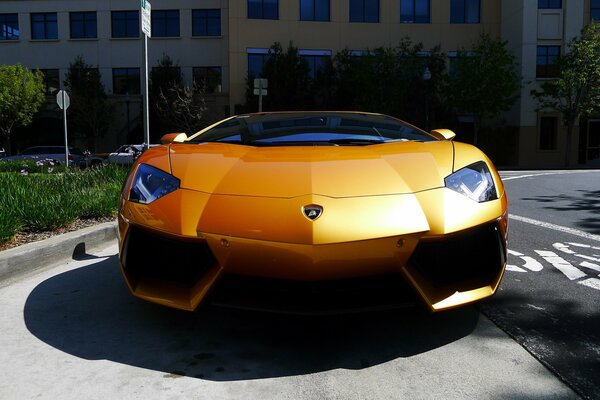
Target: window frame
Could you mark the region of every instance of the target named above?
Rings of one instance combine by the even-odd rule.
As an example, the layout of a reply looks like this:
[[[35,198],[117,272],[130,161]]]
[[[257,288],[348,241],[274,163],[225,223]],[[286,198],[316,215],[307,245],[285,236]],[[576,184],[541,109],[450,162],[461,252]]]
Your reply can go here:
[[[35,13],[30,13],[30,18],[31,40],[58,40],[58,20],[56,12],[37,12]],[[42,25],[43,37],[39,37],[35,31],[35,26],[38,26]],[[43,20],[39,21],[34,21],[34,17],[43,16]],[[54,26],[54,31],[50,30]]]
[[[113,94],[120,95],[126,95],[124,94],[134,95],[141,94],[141,72],[139,67],[116,67],[112,69],[112,74]],[[116,80],[119,78],[115,73],[119,71],[124,71],[127,82],[125,90],[117,90],[118,85]],[[137,72],[137,84],[132,87],[131,83],[134,79],[132,77],[136,75],[131,73],[132,71]]]
[[[379,23],[381,16],[381,7],[380,0],[349,0],[349,22],[354,23]],[[377,16],[376,20],[370,20],[367,16],[367,7],[370,2],[377,2]],[[361,16],[353,15],[353,3],[362,3],[362,9]],[[355,8],[358,4],[354,6]]]
[[[314,80],[314,79],[318,78],[321,72],[320,69],[315,71],[317,60],[327,60],[331,61],[332,55],[332,50],[306,50],[300,49],[297,54],[305,60],[306,60],[309,66],[309,77]]]
[[[218,81],[219,82],[215,81],[215,90],[205,90],[210,86],[207,84],[203,85],[202,88],[206,94],[218,94],[223,93],[222,83],[223,81],[222,66],[198,66],[192,68],[192,78],[194,82],[199,83],[201,82],[196,82],[197,75],[204,75],[200,77],[205,83],[210,81],[209,71],[214,71],[218,70]]]
[[[96,11],[78,11],[76,12],[69,12],[69,21],[70,39],[97,39],[97,15]],[[81,22],[83,35],[79,36],[75,36],[73,26],[75,22]],[[93,23],[93,36],[88,36],[88,24]],[[81,21],[74,21],[74,16],[81,16],[83,17]],[[93,15],[93,21],[86,18],[91,15]]]
[[[139,10],[112,10],[111,13],[111,38],[115,39],[125,39],[140,38],[140,31]],[[123,18],[118,18],[116,22],[122,21],[125,35],[116,35],[115,28],[115,17],[122,14]],[[136,31],[135,36],[133,33],[129,33],[130,28],[132,28],[135,24]],[[132,17],[133,13],[135,14],[135,18]]]
[[[558,74],[558,69],[556,66],[556,62],[561,55],[561,50],[562,50],[560,45],[536,45],[536,79],[551,79],[555,78]],[[551,49],[554,48],[558,50],[556,55],[552,55],[547,52]],[[540,49],[546,49],[546,54],[540,55]],[[545,63],[539,63],[540,57],[545,57]],[[553,64],[548,62],[550,57],[555,57]],[[541,69],[544,72],[540,73]]]
[[[450,0],[450,24],[481,24],[481,7],[482,3],[481,0]],[[476,21],[469,20],[469,9],[474,3],[475,1],[477,5],[477,17]],[[462,16],[454,14],[456,5],[462,3]]]
[[[180,13],[179,9],[163,9],[159,10],[152,10],[151,15],[151,36],[154,38],[176,38],[181,36],[181,32]],[[174,21],[176,21],[176,28],[169,23]],[[164,30],[161,32],[156,31],[160,28]]]
[[[431,24],[431,0],[400,0],[400,23],[413,24]],[[427,6],[427,21],[422,20],[418,20],[417,11],[417,2],[426,2]],[[410,18],[406,17],[402,10],[404,9],[403,5],[407,3],[412,3],[412,15],[410,15]]]
[[[19,17],[18,13],[2,13],[0,16],[0,41],[14,41],[20,39]],[[14,18],[14,21],[9,21],[9,18]]]
[[[590,0],[590,21],[600,22],[600,0]],[[596,18],[593,16],[596,15]]]
[[[331,22],[331,0],[299,0],[299,21],[325,22]],[[317,17],[317,10],[320,9],[316,4],[320,2],[326,2],[327,16],[325,17]],[[303,16],[303,4],[307,3],[312,3],[312,17],[308,16],[308,17]]]
[[[247,19],[258,19],[275,20],[279,20],[279,0],[246,0],[247,10]],[[255,15],[251,15],[253,9],[250,4],[251,2],[260,3],[260,12]],[[272,3],[274,3],[275,9],[274,15],[267,15],[266,17],[268,7],[272,6]]]
[[[247,68],[246,70],[248,78],[261,78],[265,63],[271,56],[270,52],[268,48],[247,48],[246,52],[247,54]],[[250,69],[250,64],[251,66],[250,59],[252,57],[260,57],[261,67],[261,72],[256,75],[252,75]]]
[[[562,9],[562,0],[538,0],[538,9]],[[551,4],[557,2],[558,2],[558,6]]]
[[[222,36],[222,30],[221,9],[192,9],[192,37],[205,37]],[[211,34],[210,29],[209,30],[211,20],[218,20],[218,32],[214,34]],[[199,22],[203,21],[200,26],[204,25],[204,34],[201,32],[197,32],[198,28],[197,23],[201,23]],[[209,16],[209,12],[215,12],[216,10],[218,13],[218,18],[213,17]],[[204,17],[198,16],[202,13],[206,13]]]
[[[45,89],[44,91],[45,95],[56,95],[60,89],[60,70],[57,68],[53,69],[38,69],[43,75],[43,82]],[[49,76],[51,71],[54,75],[56,76]],[[52,85],[53,82],[56,85]]]

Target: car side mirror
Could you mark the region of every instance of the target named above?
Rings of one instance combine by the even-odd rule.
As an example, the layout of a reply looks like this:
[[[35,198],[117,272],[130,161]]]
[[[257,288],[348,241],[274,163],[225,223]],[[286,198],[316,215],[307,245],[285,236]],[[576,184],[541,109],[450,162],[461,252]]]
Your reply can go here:
[[[446,129],[435,129],[429,133],[438,139],[443,140],[452,140],[454,139],[456,135],[452,130]]]
[[[187,138],[187,134],[185,133],[170,133],[163,135],[160,140],[162,144],[169,144],[175,142],[184,142]]]

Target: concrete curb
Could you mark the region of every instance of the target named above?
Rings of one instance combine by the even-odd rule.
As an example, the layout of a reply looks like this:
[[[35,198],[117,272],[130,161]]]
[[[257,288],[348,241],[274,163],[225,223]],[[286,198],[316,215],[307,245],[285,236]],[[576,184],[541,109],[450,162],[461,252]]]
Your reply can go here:
[[[117,222],[108,222],[102,224],[55,236],[36,242],[27,244],[0,252],[0,281],[8,279],[43,267],[50,266],[65,260],[84,256],[87,251],[107,244],[117,239]]]

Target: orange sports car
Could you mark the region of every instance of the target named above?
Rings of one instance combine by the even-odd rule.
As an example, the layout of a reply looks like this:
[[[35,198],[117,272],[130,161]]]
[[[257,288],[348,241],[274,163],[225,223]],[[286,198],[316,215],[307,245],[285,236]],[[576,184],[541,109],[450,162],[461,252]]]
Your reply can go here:
[[[164,135],[163,145],[149,149],[137,159],[123,188],[119,209],[120,265],[130,291],[141,299],[184,310],[194,310],[204,301],[241,307],[303,312],[307,308],[317,312],[402,305],[418,297],[434,312],[481,300],[495,293],[506,267],[507,197],[498,173],[486,155],[473,146],[452,141],[454,132],[443,129],[428,132],[386,115],[356,112],[278,112],[241,115],[228,118],[188,137],[185,133]]]

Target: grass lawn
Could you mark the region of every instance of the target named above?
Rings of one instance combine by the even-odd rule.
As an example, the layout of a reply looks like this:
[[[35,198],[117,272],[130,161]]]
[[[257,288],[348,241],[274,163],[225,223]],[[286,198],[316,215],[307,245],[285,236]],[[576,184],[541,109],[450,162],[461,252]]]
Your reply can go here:
[[[112,165],[101,168],[82,170],[73,168],[66,172],[53,168],[50,174],[47,166],[36,169],[34,165],[26,175],[15,169],[14,163],[0,162],[0,244],[5,243],[21,232],[35,232],[52,230],[66,226],[78,219],[108,217],[116,215],[121,187],[128,173],[128,168]]]

